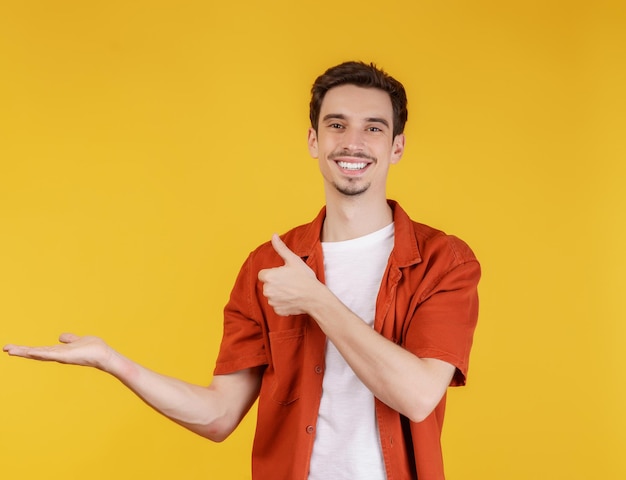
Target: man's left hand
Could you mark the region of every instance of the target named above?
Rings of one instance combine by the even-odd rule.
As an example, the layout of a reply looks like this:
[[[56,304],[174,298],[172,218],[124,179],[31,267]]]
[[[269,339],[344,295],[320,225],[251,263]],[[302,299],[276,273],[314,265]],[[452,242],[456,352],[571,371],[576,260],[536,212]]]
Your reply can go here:
[[[317,279],[312,269],[298,256],[290,250],[277,234],[273,234],[271,241],[273,248],[285,262],[283,266],[259,271],[258,278],[263,284],[263,294],[278,315],[284,316],[308,313],[307,308],[318,287],[322,285]]]

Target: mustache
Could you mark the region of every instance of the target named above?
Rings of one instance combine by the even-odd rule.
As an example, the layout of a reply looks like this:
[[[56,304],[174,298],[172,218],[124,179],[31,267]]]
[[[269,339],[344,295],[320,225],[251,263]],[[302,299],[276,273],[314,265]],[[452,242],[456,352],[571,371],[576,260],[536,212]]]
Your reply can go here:
[[[369,160],[373,162],[377,161],[376,157],[372,156],[360,151],[352,152],[349,150],[344,149],[333,152],[327,156],[329,160],[334,160],[337,158],[347,156],[355,158],[359,158]]]

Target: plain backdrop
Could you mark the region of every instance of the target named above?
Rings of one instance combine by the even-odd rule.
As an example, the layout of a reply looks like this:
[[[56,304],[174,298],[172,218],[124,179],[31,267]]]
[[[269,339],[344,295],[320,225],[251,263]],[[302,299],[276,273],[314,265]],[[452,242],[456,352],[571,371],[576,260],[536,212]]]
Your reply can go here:
[[[155,370],[201,384],[209,383],[221,335],[222,310],[236,275],[248,252],[273,234],[311,220],[323,205],[322,182],[306,147],[309,89],[315,77],[333,64],[352,59],[375,62],[405,84],[409,95],[406,154],[390,172],[389,193],[416,219],[466,239],[482,262],[481,307],[467,386],[450,392],[443,442],[449,480],[626,479],[626,429],[624,280],[626,232],[626,115],[626,8],[623,2],[519,1],[236,1],[25,1],[0,3],[0,343],[50,344],[64,331],[100,335],[121,352]],[[93,370],[9,358],[0,356],[0,465],[2,478],[93,479],[249,479],[255,410],[227,442],[215,445],[158,416],[114,379]]]

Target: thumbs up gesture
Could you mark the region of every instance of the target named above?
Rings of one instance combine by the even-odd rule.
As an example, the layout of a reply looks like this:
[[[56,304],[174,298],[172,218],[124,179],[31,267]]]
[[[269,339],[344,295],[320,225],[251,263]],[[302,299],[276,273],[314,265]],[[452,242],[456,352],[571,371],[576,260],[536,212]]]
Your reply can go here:
[[[260,270],[257,277],[263,284],[263,294],[278,315],[287,316],[308,313],[315,295],[323,285],[317,279],[314,272],[306,265],[302,259],[290,250],[277,234],[273,234],[271,241],[272,246],[284,261],[284,265],[279,267]]]

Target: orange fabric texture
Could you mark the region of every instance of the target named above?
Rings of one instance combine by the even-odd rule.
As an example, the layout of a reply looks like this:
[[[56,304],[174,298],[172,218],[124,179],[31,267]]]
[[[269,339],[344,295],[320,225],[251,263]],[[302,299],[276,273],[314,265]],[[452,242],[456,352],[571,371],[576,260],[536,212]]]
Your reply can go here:
[[[252,456],[252,478],[256,480],[285,479],[306,480],[313,445],[317,415],[321,397],[326,337],[313,319],[306,315],[279,317],[268,304],[262,293],[262,285],[256,278],[260,269],[282,266],[282,261],[268,242],[251,253],[242,267],[225,310],[224,333],[214,373],[219,375],[257,366],[265,366],[259,400],[257,424]],[[460,239],[411,220],[397,202],[389,201],[394,213],[395,233],[394,246],[381,285],[376,305],[374,330],[421,358],[436,358],[452,364],[457,368],[451,385],[465,385],[471,347],[478,314],[477,286],[480,276],[480,266],[470,248]],[[445,479],[440,441],[446,401],[445,395],[430,416],[420,423],[413,423],[376,399],[376,412],[382,449],[388,480],[410,479],[431,480]],[[313,222],[293,229],[282,237],[288,247],[312,268],[320,281],[324,281],[323,259],[320,238],[325,212],[324,208]]]

